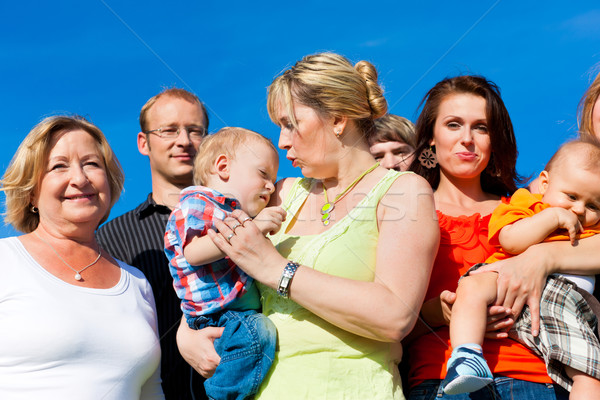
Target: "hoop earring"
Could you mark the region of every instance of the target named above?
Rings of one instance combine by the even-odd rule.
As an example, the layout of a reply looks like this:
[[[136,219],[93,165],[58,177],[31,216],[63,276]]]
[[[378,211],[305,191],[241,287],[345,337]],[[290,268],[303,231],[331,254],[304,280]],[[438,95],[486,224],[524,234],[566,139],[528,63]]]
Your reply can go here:
[[[33,205],[31,205],[30,210],[32,213],[37,214],[38,214],[39,210],[38,208]]]
[[[430,169],[435,168],[438,164],[437,158],[435,153],[432,148],[432,146],[430,146],[430,147],[423,150],[420,154],[418,158],[419,161],[422,166],[428,169]]]

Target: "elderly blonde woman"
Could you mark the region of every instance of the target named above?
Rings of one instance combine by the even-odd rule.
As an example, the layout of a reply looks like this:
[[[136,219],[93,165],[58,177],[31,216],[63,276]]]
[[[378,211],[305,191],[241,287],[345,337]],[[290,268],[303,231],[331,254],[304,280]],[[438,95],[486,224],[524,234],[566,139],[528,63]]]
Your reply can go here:
[[[151,288],[140,271],[112,258],[98,246],[94,233],[99,224],[107,218],[122,189],[123,175],[118,162],[102,132],[94,125],[80,117],[55,116],[47,118],[34,127],[19,147],[2,180],[2,188],[6,196],[6,221],[25,235],[0,239],[0,257],[3,261],[0,276],[0,398],[113,399],[163,399],[159,375],[160,350],[157,336],[155,310]]]
[[[300,168],[304,178],[279,181],[270,205],[282,205],[289,213],[280,231],[268,240],[260,237],[257,226],[241,211],[218,226],[220,234],[211,233],[216,244],[241,268],[260,283],[263,311],[277,326],[279,344],[274,363],[256,398],[265,399],[403,399],[397,365],[399,342],[413,327],[423,298],[438,243],[439,228],[436,221],[431,189],[420,176],[381,168],[369,151],[368,138],[374,131],[374,120],[386,113],[387,105],[377,81],[376,69],[365,60],[353,65],[341,55],[325,53],[305,57],[273,82],[269,89],[268,108],[271,118],[281,129],[279,144],[293,165]],[[194,336],[182,326],[179,337],[183,353],[200,372],[210,376],[215,351],[192,355]],[[219,334],[209,330],[194,343],[205,343]]]

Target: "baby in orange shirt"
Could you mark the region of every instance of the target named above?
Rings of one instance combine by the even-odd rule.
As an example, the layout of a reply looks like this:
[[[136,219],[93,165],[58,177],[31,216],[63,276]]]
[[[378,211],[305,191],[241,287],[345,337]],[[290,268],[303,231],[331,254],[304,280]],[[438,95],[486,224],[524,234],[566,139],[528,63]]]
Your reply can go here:
[[[551,159],[539,178],[541,194],[532,194],[525,189],[516,190],[509,203],[502,203],[492,214],[489,225],[490,243],[501,246],[485,263],[490,263],[522,252],[532,245],[549,240],[570,240],[574,246],[577,240],[600,232],[600,145],[597,141],[577,140],[564,144]],[[571,398],[596,396],[600,397],[600,343],[597,336],[598,322],[595,310],[600,309],[600,304],[592,295],[594,284],[594,276],[551,275],[543,291],[540,307],[540,332],[531,332],[531,320],[528,307],[521,314],[509,334],[530,348],[545,360],[549,376],[556,382],[571,392]],[[446,395],[477,391],[493,381],[493,377],[483,356],[481,347],[486,329],[487,307],[495,302],[497,291],[496,283],[497,273],[487,272],[470,276],[466,275],[460,280],[450,322],[450,335],[453,352],[447,366],[447,374],[442,384]],[[478,264],[469,271],[475,269],[484,264]]]

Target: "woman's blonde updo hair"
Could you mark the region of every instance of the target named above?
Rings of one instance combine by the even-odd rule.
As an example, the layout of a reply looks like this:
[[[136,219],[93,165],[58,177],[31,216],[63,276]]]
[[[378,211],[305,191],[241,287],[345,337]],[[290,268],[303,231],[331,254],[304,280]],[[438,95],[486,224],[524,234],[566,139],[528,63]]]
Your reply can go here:
[[[4,175],[0,182],[2,186],[0,190],[4,191],[6,198],[6,208],[5,221],[21,232],[28,233],[36,229],[39,222],[39,213],[33,212],[31,201],[47,166],[47,159],[50,152],[53,138],[61,133],[77,130],[83,130],[92,136],[103,159],[111,194],[110,206],[100,223],[104,222],[108,217],[111,209],[118,199],[122,191],[124,182],[124,176],[120,165],[105,136],[99,128],[81,116],[63,116],[59,115],[46,118],[36,125],[25,138],[17,150]]]
[[[374,131],[373,120],[382,116],[387,112],[387,103],[383,95],[383,90],[377,82],[377,72],[374,66],[366,61],[361,61],[353,66],[348,59],[340,55],[332,53],[320,53],[306,56],[292,67],[276,78],[270,86],[268,93],[268,111],[273,123],[280,124],[279,105],[283,105],[290,123],[296,128],[298,127],[293,110],[293,100],[313,109],[323,116],[334,117],[345,117],[355,120],[358,127],[367,139]]]

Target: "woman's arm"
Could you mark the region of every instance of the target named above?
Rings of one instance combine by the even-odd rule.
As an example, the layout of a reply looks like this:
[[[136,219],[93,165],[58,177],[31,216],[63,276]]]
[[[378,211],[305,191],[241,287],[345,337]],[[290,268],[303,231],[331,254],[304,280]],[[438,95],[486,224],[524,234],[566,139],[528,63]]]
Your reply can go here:
[[[410,344],[411,341],[423,335],[428,334],[443,326],[449,326],[452,311],[452,307],[457,298],[456,293],[445,289],[440,295],[424,302],[419,315],[416,325],[409,335],[404,340],[404,344]],[[488,307],[487,324],[485,337],[489,339],[508,338],[507,332],[514,323],[510,310],[500,306],[493,305]]]
[[[309,267],[301,266],[292,281],[289,292],[292,299],[317,315],[341,328],[359,335],[383,341],[399,341],[411,330],[416,320],[423,299],[439,240],[439,230],[430,187],[423,179],[415,175],[404,175],[396,180],[379,204],[377,211],[379,234],[374,282],[365,282],[337,277],[316,271]],[[276,289],[282,272],[288,260],[279,255],[270,242],[259,235],[255,224],[246,224],[243,230],[239,228],[229,244],[224,238],[231,232],[229,226],[237,222],[227,221],[217,226],[221,234],[209,233],[215,242],[237,265],[263,284]],[[244,219],[245,215],[238,215],[238,219]]]
[[[519,315],[524,305],[528,305],[532,316],[532,330],[535,336],[539,330],[539,305],[542,292],[548,276],[553,273],[564,273],[580,275],[592,275],[600,273],[600,234],[584,239],[578,240],[575,246],[567,241],[546,242],[534,245],[521,254],[508,259],[499,261],[479,269],[475,273],[486,271],[495,271],[499,273],[498,282],[498,296],[496,304],[512,309],[514,315]]]

